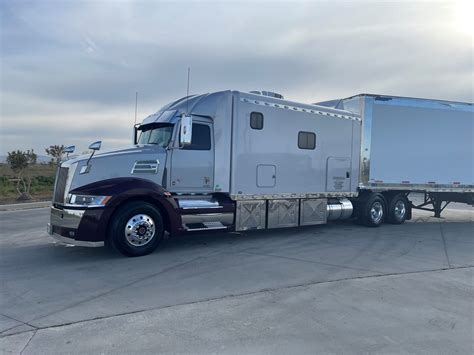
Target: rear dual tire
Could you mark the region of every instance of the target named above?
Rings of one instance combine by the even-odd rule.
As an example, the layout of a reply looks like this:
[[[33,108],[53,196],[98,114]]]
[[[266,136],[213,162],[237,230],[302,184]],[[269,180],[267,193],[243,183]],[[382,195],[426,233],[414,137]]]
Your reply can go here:
[[[378,227],[386,221],[392,224],[400,224],[404,223],[408,216],[410,209],[410,204],[405,194],[397,194],[392,196],[387,199],[380,193],[370,193],[362,200],[357,202],[358,218],[359,223],[369,227]]]
[[[381,194],[373,193],[368,195],[366,199],[362,201],[358,204],[358,219],[360,223],[368,227],[378,227],[384,222],[386,213],[386,203],[384,198]]]
[[[388,222],[392,224],[403,224],[407,219],[410,207],[410,204],[405,194],[397,194],[390,199],[388,210]]]

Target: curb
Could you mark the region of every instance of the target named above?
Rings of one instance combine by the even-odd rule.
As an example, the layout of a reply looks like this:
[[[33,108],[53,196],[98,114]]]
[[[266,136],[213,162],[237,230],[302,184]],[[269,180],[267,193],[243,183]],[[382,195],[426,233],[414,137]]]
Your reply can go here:
[[[43,201],[41,202],[21,203],[16,204],[12,204],[0,205],[0,211],[8,211],[25,210],[30,209],[43,208],[50,207],[51,205],[51,201]]]

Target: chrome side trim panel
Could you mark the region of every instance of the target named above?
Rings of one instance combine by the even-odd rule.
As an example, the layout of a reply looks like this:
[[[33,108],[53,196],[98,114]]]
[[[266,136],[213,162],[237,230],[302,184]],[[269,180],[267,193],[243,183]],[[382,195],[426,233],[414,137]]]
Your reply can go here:
[[[299,218],[299,199],[283,199],[281,200],[268,200],[268,222],[267,228],[276,228],[293,227],[298,226]]]
[[[361,111],[361,117],[363,117],[362,126],[362,136],[360,158],[360,183],[365,184],[369,182],[370,176],[370,165],[371,143],[372,125],[373,103],[373,97],[362,97],[359,99],[363,102],[360,103]]]
[[[341,109],[339,113],[334,112],[326,111],[323,106],[319,107],[315,105],[313,108],[307,108],[299,106],[293,105],[292,103],[281,100],[281,103],[272,102],[263,100],[254,100],[250,98],[244,97],[239,100],[242,102],[248,103],[256,105],[266,106],[276,108],[299,112],[310,113],[315,115],[324,116],[335,118],[351,120],[359,121],[362,119],[356,114],[351,115],[350,112],[343,112]]]
[[[266,200],[253,200],[251,201],[238,201],[236,207],[236,220],[235,227],[236,231],[241,231],[255,229],[265,229],[266,223]]]
[[[209,208],[216,209],[223,208],[223,206],[219,205],[219,202],[211,199],[206,199],[202,197],[198,198],[181,198],[183,199],[178,198],[177,200],[180,208],[185,209],[198,209]]]
[[[234,218],[234,213],[231,212],[227,213],[211,213],[201,214],[181,215],[183,226],[187,224],[203,223],[216,222],[220,222],[224,225],[228,226],[232,225]]]
[[[324,199],[301,199],[300,212],[300,226],[321,224],[325,224],[327,221],[327,199],[323,198]]]
[[[286,193],[264,194],[231,194],[230,198],[235,201],[254,200],[260,200],[283,199],[295,199],[299,198],[304,199],[329,198],[350,197],[357,197],[359,192],[322,192],[320,193]]]

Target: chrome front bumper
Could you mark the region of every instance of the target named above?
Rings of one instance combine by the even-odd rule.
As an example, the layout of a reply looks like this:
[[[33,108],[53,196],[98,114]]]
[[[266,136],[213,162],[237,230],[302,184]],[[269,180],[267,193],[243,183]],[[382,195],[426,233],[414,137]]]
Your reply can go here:
[[[89,241],[81,241],[75,239],[78,227],[84,214],[85,210],[61,209],[55,208],[54,205],[51,209],[51,219],[47,226],[47,233],[58,242],[62,244],[79,246],[90,247],[100,247],[104,246],[104,241],[99,241],[95,242]],[[55,232],[55,227],[67,229],[67,235],[62,235]]]

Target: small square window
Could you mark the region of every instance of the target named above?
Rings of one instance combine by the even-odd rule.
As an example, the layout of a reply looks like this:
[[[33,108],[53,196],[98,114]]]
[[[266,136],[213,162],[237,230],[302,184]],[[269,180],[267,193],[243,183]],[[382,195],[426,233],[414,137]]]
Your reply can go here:
[[[301,149],[315,149],[316,145],[316,134],[311,132],[303,132],[303,131],[298,133],[298,147]]]
[[[260,130],[263,129],[263,123],[264,117],[262,113],[256,112],[252,112],[250,116],[250,125],[252,129],[256,129]]]

